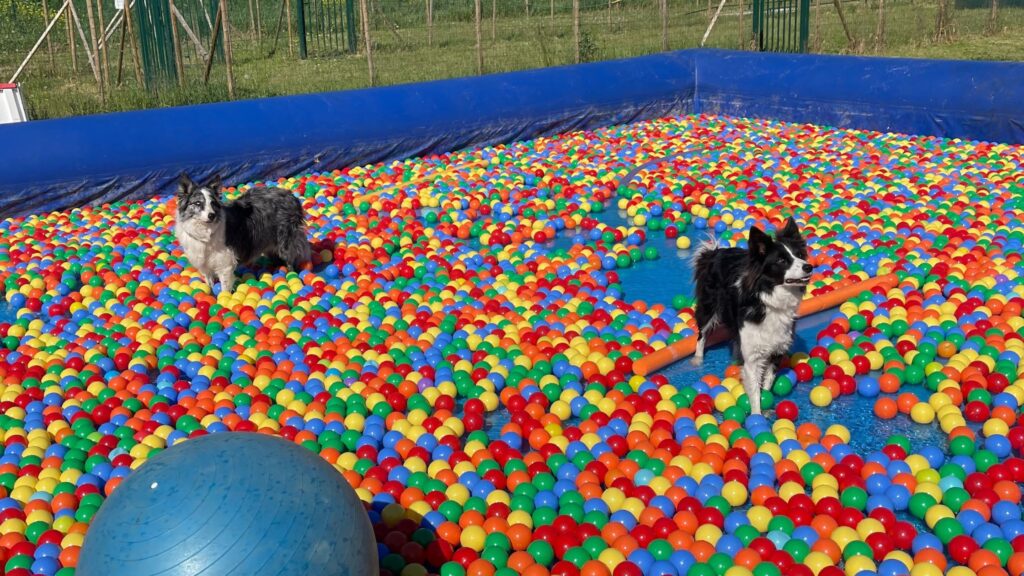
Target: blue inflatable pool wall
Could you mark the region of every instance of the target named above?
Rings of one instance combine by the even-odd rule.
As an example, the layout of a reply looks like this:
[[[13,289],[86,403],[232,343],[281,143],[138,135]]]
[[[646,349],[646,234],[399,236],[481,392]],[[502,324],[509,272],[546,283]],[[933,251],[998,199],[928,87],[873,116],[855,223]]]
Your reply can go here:
[[[398,159],[690,112],[769,118],[842,127],[1024,144],[1024,64],[776,54],[711,50],[688,50],[623,60],[354,91],[303,95],[0,125],[0,218],[170,193],[182,169],[201,179],[219,172],[227,182],[240,182]]]

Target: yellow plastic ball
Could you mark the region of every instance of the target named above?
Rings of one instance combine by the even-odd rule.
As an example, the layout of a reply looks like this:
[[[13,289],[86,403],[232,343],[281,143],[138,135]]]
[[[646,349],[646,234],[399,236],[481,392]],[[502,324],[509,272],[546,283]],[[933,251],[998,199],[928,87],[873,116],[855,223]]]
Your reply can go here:
[[[461,505],[465,503],[471,495],[466,487],[460,484],[454,484],[448,487],[445,492],[448,499],[460,504]]]
[[[873,560],[864,556],[854,556],[844,562],[845,573],[849,576],[855,576],[860,573],[866,571],[874,572],[876,570],[876,566]]]
[[[84,534],[77,532],[72,533],[68,533],[62,538],[61,543],[62,548],[68,548],[72,546],[81,546],[84,541]]]
[[[948,518],[956,518],[951,509],[943,505],[935,505],[928,509],[925,516],[925,523],[930,527],[934,527],[940,520]]]
[[[910,572],[911,576],[943,576],[942,570],[933,564],[929,563],[918,563],[913,566]]]
[[[839,438],[844,443],[849,443],[851,438],[851,434],[848,428],[840,424],[833,424],[826,429],[825,434],[827,436],[833,436]]]
[[[988,420],[984,423],[982,431],[985,436],[988,437],[996,435],[1006,436],[1009,431],[1009,426],[1002,420],[995,418],[993,418]]]
[[[832,541],[836,543],[839,546],[840,550],[845,550],[846,546],[852,542],[860,539],[858,533],[852,528],[845,526],[838,526],[832,533],[830,537]]]
[[[885,528],[881,522],[873,518],[866,518],[858,523],[856,529],[859,536],[862,540],[866,540],[870,535],[878,533],[885,533]]]
[[[507,520],[510,526],[521,525],[531,528],[533,527],[533,520],[531,514],[523,510],[515,510],[510,513]]]
[[[885,556],[885,560],[894,560],[902,563],[908,571],[913,567],[914,563],[913,557],[912,557],[907,553],[901,550],[893,550]]]
[[[832,560],[824,553],[816,551],[811,551],[804,559],[804,563],[816,576],[825,568],[833,565]]]
[[[919,454],[911,454],[906,457],[905,462],[910,469],[911,474],[916,475],[926,470],[931,469],[928,460]]]
[[[474,525],[465,527],[460,536],[460,543],[463,547],[467,547],[478,552],[483,549],[487,534],[483,527]]]
[[[766,532],[769,524],[773,517],[773,516],[769,509],[763,506],[757,505],[759,506],[752,506],[747,512],[747,517],[751,525],[760,532]]]
[[[752,572],[748,569],[744,567],[740,566],[732,566],[727,569],[724,576],[752,576]]]
[[[810,391],[810,399],[813,404],[818,407],[825,407],[831,404],[833,397],[829,389],[822,386],[817,386]]]
[[[602,500],[608,505],[609,509],[613,512],[617,511],[621,508],[626,497],[622,491],[616,488],[609,488],[602,494]]]
[[[609,547],[601,551],[597,559],[600,562],[606,566],[609,570],[613,570],[620,564],[626,560],[625,556],[617,549]]]
[[[955,566],[948,570],[945,576],[976,576],[976,573],[968,567],[960,566]]]
[[[736,507],[740,506],[746,502],[748,495],[748,490],[741,482],[733,480],[724,484],[721,494],[731,506]]]
[[[703,524],[697,530],[694,536],[696,540],[706,542],[715,546],[722,535],[722,531],[718,527],[713,524]]]
[[[910,415],[913,421],[919,424],[929,424],[934,421],[936,414],[934,408],[927,403],[923,402],[919,402],[912,407]]]

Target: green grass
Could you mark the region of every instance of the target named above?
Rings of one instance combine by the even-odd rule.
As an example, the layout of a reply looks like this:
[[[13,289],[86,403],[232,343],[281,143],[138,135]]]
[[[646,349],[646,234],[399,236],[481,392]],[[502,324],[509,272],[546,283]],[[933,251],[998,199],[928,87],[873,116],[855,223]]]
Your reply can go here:
[[[886,0],[884,39],[877,38],[878,0],[846,0],[842,5],[855,42],[848,43],[832,1],[811,0],[810,45],[815,52],[962,59],[1024,60],[1024,7],[1002,7],[996,27],[990,26],[988,8],[955,10],[951,39],[935,40],[938,0]],[[31,117],[44,118],[228,100],[224,64],[215,63],[208,86],[202,80],[204,64],[188,41],[183,44],[185,84],[147,92],[136,83],[130,58],[125,60],[122,86],[108,86],[104,103],[83,54],[79,54],[78,73],[73,73],[63,21],[53,34],[55,53],[52,67],[45,45],[20,80]],[[344,39],[336,38],[327,47],[322,38],[309,44],[310,58],[298,60],[296,41],[289,48],[287,30],[283,27],[275,54],[269,55],[280,4],[261,0],[262,43],[251,33],[247,5],[243,0],[234,0],[231,18],[236,99],[368,87],[370,83],[361,38],[357,55],[343,53]],[[376,85],[387,85],[477,74],[472,1],[435,0],[433,42],[429,45],[422,4],[407,0],[392,0],[385,7],[378,3],[372,12]],[[552,18],[550,1],[531,1],[531,17],[525,16],[525,0],[483,0],[482,41],[485,73],[499,72],[573,63],[574,55],[570,0],[557,0]],[[583,0],[581,55],[585,61],[621,58],[657,52],[662,49],[660,12],[652,0],[618,0],[609,9],[607,0]],[[669,49],[698,46],[709,20],[708,0],[669,0]],[[18,26],[0,24],[0,81],[6,81],[42,29],[41,18],[33,25],[27,13]],[[749,41],[750,1],[740,20],[740,0],[729,0],[706,44],[711,47],[736,48]],[[115,33],[108,56],[111,84],[115,83],[119,50]],[[341,4],[333,8],[327,4],[325,15],[341,14]],[[492,36],[491,8],[498,8]],[[306,16],[312,22],[320,13]]]

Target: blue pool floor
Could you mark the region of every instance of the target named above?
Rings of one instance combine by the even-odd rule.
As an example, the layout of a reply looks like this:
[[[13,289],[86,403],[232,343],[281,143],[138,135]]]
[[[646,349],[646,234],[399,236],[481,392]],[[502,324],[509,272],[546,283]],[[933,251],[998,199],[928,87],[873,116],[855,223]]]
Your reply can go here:
[[[791,400],[798,406],[800,413],[797,423],[812,422],[824,430],[834,424],[841,424],[849,430],[851,438],[850,446],[860,455],[880,450],[891,435],[899,434],[907,437],[915,449],[927,446],[946,446],[946,437],[936,424],[918,425],[902,414],[888,421],[877,418],[873,412],[874,400],[852,395],[837,398],[828,407],[817,407],[810,402],[809,391],[817,382],[798,384],[788,396],[777,400]],[[659,251],[659,258],[636,263],[628,268],[618,270],[626,301],[641,300],[649,304],[658,303],[670,307],[676,295],[693,296],[692,249],[682,250],[676,248],[675,240],[666,238],[659,231],[648,234],[647,246],[654,246]],[[676,387],[692,386],[707,374],[722,376],[733,360],[728,342],[707,349],[703,366],[696,368],[684,359],[659,371]],[[838,312],[831,310],[800,319],[797,325],[797,338],[793,350],[807,352],[816,344],[818,334]],[[609,210],[598,215],[602,222],[611,226],[630,226],[626,214],[621,211]],[[692,229],[687,232],[693,247],[708,236],[706,232]],[[923,387],[904,387],[900,392],[912,392],[924,399],[931,393]],[[568,248],[572,240],[561,235],[553,244],[557,247]]]

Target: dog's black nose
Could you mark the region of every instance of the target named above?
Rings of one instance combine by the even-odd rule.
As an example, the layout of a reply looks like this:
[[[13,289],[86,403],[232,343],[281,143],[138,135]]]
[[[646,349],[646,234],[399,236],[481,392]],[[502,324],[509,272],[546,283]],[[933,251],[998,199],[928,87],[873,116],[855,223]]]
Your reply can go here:
[[[802,268],[805,273],[811,273],[813,270],[813,266],[809,264],[804,264]]]

